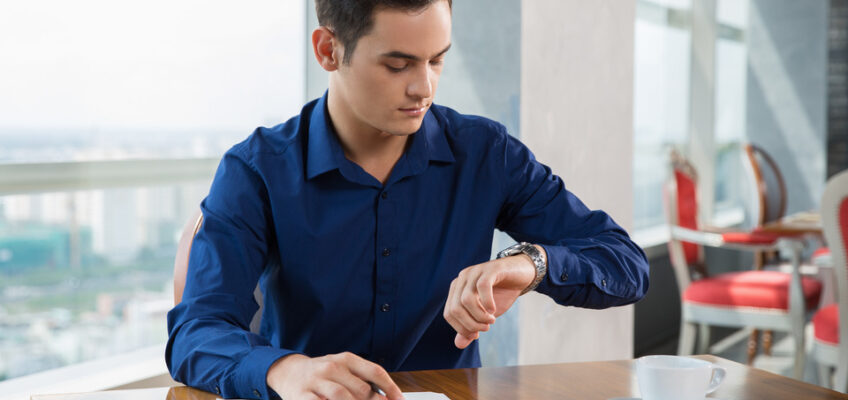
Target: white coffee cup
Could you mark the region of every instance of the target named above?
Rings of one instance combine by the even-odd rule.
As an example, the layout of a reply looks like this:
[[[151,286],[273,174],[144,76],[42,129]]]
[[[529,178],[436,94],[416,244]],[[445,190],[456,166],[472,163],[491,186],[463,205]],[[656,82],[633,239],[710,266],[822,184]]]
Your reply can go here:
[[[716,390],[726,375],[726,369],[707,361],[687,357],[658,355],[642,357],[636,360],[636,372],[642,400],[704,400],[706,395]]]

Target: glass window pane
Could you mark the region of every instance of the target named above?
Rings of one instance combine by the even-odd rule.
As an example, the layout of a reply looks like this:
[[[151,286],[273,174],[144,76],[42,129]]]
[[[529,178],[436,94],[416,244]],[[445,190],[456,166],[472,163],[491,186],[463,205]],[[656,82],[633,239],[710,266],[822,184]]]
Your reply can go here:
[[[26,2],[0,2],[0,163],[22,164],[111,159],[215,158],[248,135],[259,125],[273,126],[298,113],[305,99],[305,2],[261,0],[238,4],[221,0],[122,2],[102,0],[35,0]],[[51,193],[0,196],[0,380],[163,343],[166,339],[165,314],[173,305],[172,272],[178,234],[208,190],[209,182],[200,171],[191,172],[197,180],[184,183],[161,177],[162,167],[146,176],[145,162],[141,160],[123,189],[40,188]]]
[[[662,224],[665,220],[662,205],[662,186],[666,177],[669,145],[684,143],[687,137],[688,125],[690,58],[690,35],[688,31],[637,19],[635,36],[634,143],[634,227],[638,229]]]
[[[298,112],[304,98],[305,39],[305,12],[302,0],[275,1],[265,0],[237,3],[222,0],[184,1],[153,0],[142,2],[35,0],[0,4],[0,119],[0,162],[18,162],[165,157],[192,157],[217,156],[239,139],[246,137],[258,124],[277,124]]]
[[[688,9],[691,8],[691,0],[638,0],[641,2],[650,3],[670,8]]]
[[[0,378],[6,379],[162,343],[166,340],[165,314],[173,305],[172,279],[174,256],[179,235],[208,189],[208,181],[182,185],[52,193],[0,197],[0,361]]]
[[[718,0],[716,6],[716,16],[718,23],[727,25],[738,28],[743,28],[747,26],[748,22],[748,16],[749,0]]]
[[[747,27],[747,1],[733,0],[719,0],[717,4],[717,18],[719,23],[731,26],[739,30],[741,37],[717,37],[715,47],[715,134],[714,138],[716,150],[715,167],[715,202],[714,211],[719,212],[735,209],[748,209],[751,196],[749,188],[752,184],[750,177],[745,174],[747,161],[740,145],[746,141],[746,129],[748,58],[747,45],[744,40],[744,31]]]

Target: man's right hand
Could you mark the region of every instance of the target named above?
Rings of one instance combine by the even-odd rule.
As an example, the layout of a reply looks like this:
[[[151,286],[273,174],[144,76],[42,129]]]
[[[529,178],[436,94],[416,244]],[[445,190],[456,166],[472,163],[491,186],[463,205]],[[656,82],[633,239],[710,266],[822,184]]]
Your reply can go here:
[[[382,367],[351,353],[344,353],[312,358],[299,354],[292,354],[278,360],[270,367],[266,376],[267,384],[285,400],[316,399],[347,400],[403,400],[402,392]],[[372,382],[386,393],[386,398],[374,392],[368,382]]]

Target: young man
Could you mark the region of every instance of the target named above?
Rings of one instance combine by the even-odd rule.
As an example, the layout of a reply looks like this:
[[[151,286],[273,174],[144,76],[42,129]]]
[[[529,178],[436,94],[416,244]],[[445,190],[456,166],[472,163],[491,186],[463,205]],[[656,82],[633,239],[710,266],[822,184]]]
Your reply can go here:
[[[300,115],[274,128],[260,128],[225,154],[202,209],[205,220],[194,241],[183,299],[168,315],[169,340],[165,359],[175,380],[229,397],[344,400],[385,398],[372,392],[371,382],[384,390],[390,400],[402,398],[386,371],[480,366],[476,339],[526,291],[537,290],[564,305],[598,308],[633,303],[646,292],[648,267],[643,253],[604,212],[588,210],[530,151],[495,122],[432,104],[451,34],[451,4],[449,0],[315,0],[321,26],[312,33],[312,44],[318,63],[330,73],[328,93],[305,106]],[[497,228],[523,243],[509,248],[498,259],[489,261],[493,232]],[[253,294],[257,281],[265,297],[260,333],[251,333],[247,327],[257,307]]]

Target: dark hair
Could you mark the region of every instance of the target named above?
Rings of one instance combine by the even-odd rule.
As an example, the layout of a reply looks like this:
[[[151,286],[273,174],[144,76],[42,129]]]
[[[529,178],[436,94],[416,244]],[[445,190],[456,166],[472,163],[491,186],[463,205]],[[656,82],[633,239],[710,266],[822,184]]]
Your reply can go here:
[[[343,63],[348,64],[359,39],[368,33],[372,27],[374,12],[379,8],[386,8],[407,11],[415,11],[423,9],[432,4],[442,0],[315,0],[317,17],[320,25],[331,29],[344,47]],[[453,0],[447,0],[450,8]]]

